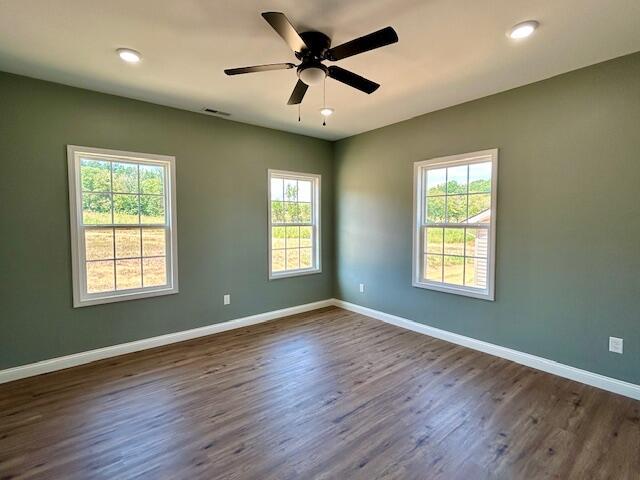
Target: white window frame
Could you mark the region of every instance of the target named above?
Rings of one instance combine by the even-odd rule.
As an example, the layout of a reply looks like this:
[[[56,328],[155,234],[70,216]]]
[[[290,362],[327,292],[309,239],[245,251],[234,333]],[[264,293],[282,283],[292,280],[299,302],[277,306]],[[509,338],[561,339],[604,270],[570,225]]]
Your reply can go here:
[[[70,212],[71,245],[73,284],[73,304],[74,308],[178,293],[177,225],[176,218],[176,200],[175,157],[171,156],[112,150],[72,145],[67,145]],[[81,158],[91,157],[100,159],[158,166],[162,166],[165,170],[164,194],[165,198],[165,224],[144,226],[165,228],[167,231],[166,256],[167,285],[96,293],[87,293],[84,232],[86,228],[82,220],[82,195],[80,163]],[[141,225],[118,224],[117,227],[137,227]]]
[[[413,203],[414,207],[413,224],[414,236],[412,262],[412,285],[416,287],[493,301],[495,297],[495,260],[497,208],[498,148],[430,159],[414,163],[414,192]],[[425,222],[425,188],[423,171],[432,169],[477,163],[483,163],[492,161],[491,192],[491,219],[488,227],[490,244],[488,250],[486,288],[482,288],[449,284],[422,279],[421,269],[423,241],[422,236],[422,227],[427,226]],[[472,224],[474,228],[481,224]]]
[[[268,187],[267,195],[268,213],[268,264],[269,280],[300,276],[319,273],[322,273],[321,240],[321,175],[280,170],[268,169],[267,181]],[[311,181],[312,187],[312,219],[311,223],[272,224],[272,217],[271,190],[271,182],[272,176],[276,176],[294,180],[298,180]],[[277,272],[272,271],[272,226],[311,226],[313,242],[312,261],[313,267],[309,268]]]

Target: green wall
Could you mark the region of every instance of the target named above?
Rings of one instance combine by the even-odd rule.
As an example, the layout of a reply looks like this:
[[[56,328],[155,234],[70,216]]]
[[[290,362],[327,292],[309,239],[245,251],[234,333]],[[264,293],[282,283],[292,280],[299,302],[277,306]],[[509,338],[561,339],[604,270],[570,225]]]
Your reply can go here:
[[[338,298],[454,332],[620,379],[640,384],[640,54],[634,54],[352,137],[335,143],[336,263],[335,293]],[[411,287],[412,209],[412,165],[416,160],[499,147],[496,302],[491,302]],[[608,336],[624,337],[624,355],[608,353]],[[358,292],[358,283],[366,283],[365,295]]]
[[[426,115],[333,143],[13,75],[0,73],[0,221],[0,369],[82,351],[206,325],[256,313],[336,297],[433,326],[640,384],[640,54],[634,54],[513,90]],[[176,295],[72,309],[66,144],[176,155],[180,293]],[[491,302],[411,287],[412,167],[415,160],[499,147],[496,302]],[[323,274],[267,281],[266,168],[296,170],[322,174]],[[625,338],[624,355],[607,352],[609,335]],[[232,305],[222,306],[223,293],[232,293]],[[360,282],[367,284],[364,295],[357,292]]]
[[[0,73],[0,282],[0,369],[101,347],[220,322],[234,318],[330,298],[332,294],[333,193],[332,146],[329,142],[46,82]],[[180,294],[73,309],[72,296],[66,144],[171,155],[176,155],[179,281]],[[323,273],[268,282],[267,249],[267,167],[322,174],[322,223]],[[222,306],[223,293],[231,293],[232,305]]]

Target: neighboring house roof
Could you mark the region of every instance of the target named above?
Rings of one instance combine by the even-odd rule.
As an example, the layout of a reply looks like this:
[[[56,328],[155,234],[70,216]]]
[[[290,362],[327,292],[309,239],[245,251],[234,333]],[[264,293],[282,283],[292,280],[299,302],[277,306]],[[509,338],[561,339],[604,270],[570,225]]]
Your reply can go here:
[[[485,223],[490,219],[491,213],[491,209],[487,209],[487,210],[481,212],[476,215],[469,218],[468,218],[467,222],[470,223]]]

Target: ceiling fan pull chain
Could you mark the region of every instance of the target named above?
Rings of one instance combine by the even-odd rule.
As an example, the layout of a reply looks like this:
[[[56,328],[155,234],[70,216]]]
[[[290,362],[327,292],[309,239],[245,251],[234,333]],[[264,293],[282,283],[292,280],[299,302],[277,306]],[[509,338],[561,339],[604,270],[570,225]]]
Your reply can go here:
[[[298,122],[301,122],[301,117],[300,112],[301,104],[298,104]]]
[[[326,75],[323,82],[323,108],[326,108]]]
[[[323,82],[323,109],[326,109],[326,75]],[[322,126],[326,126],[326,116],[323,116],[323,122]]]

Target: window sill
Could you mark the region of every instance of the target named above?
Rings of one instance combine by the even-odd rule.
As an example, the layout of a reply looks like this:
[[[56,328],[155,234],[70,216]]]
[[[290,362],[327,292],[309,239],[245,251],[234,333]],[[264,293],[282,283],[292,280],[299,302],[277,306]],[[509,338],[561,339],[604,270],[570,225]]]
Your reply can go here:
[[[490,301],[495,301],[493,292],[487,290],[467,288],[450,284],[439,284],[424,282],[414,281],[412,285],[415,287],[463,296]]]
[[[314,269],[298,270],[288,272],[276,273],[270,273],[269,280],[276,280],[278,279],[294,277],[308,275],[322,273],[322,271],[319,267]]]
[[[120,294],[111,295],[99,297],[92,297],[81,299],[73,304],[74,308],[118,302],[133,300],[155,297],[165,295],[177,294],[179,291],[177,287],[173,288],[169,288],[165,287],[154,290],[150,290],[141,292]]]

